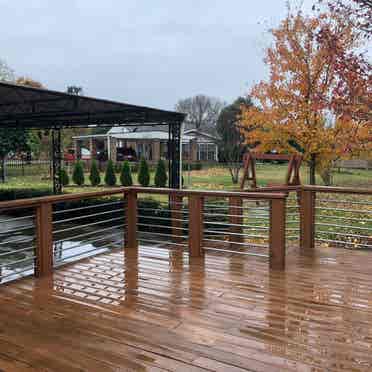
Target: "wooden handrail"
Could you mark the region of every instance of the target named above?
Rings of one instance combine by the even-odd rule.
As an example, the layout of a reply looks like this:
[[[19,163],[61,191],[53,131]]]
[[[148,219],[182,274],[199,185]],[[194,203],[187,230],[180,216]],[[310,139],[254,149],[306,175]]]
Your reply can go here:
[[[48,196],[22,199],[0,202],[0,209],[15,209],[33,207],[39,206],[43,203],[55,203],[73,201],[88,198],[101,197],[125,193],[130,189],[123,187],[103,191],[80,193],[68,194]]]
[[[252,191],[253,192],[247,191],[242,192],[240,191],[226,191],[204,190],[193,190],[161,188],[137,187],[130,187],[130,189],[138,193],[158,194],[165,195],[170,194],[182,196],[189,196],[194,195],[206,197],[238,197],[250,199],[265,199],[269,200],[276,199],[282,199],[286,198],[286,194],[278,192],[276,193],[268,193]]]
[[[301,187],[304,190],[317,192],[326,193],[338,193],[353,194],[368,195],[372,195],[372,189],[362,188],[357,189],[348,187],[337,187],[325,186],[309,185],[305,185]]]

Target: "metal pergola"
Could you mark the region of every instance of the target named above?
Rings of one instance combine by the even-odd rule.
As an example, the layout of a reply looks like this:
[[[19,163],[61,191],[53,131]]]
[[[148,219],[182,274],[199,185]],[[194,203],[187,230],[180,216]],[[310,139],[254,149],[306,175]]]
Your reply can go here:
[[[53,189],[55,193],[60,193],[62,189],[60,178],[63,156],[61,148],[61,130],[65,128],[93,127],[135,126],[133,127],[167,125],[169,129],[168,146],[169,168],[169,188],[179,188],[181,184],[181,146],[182,124],[185,118],[185,114],[157,109],[90,97],[76,95],[55,91],[13,84],[6,82],[0,82],[0,128],[18,128],[52,130]]]

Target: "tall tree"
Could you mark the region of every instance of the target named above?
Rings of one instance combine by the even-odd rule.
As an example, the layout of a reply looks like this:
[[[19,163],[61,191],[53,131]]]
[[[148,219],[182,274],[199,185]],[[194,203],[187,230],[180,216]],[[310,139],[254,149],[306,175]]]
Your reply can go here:
[[[343,17],[360,32],[361,36],[362,36],[368,39],[372,37],[372,0],[318,0],[318,3],[314,5],[314,10],[320,4],[320,11],[324,5],[333,13],[337,16]]]
[[[244,135],[239,131],[239,123],[242,107],[249,107],[253,105],[250,97],[240,97],[231,104],[225,107],[221,112],[218,118],[216,127],[218,138],[219,160],[227,164],[233,183],[237,184],[239,180],[239,174],[241,167],[242,157],[247,148]]]
[[[216,126],[217,120],[221,111],[226,104],[219,99],[214,97],[210,97],[205,95],[196,95],[196,96],[183,99],[179,100],[175,107],[176,111],[181,112],[187,114],[185,122],[194,128],[198,129],[210,131],[214,131]]]
[[[251,90],[251,97],[259,102],[259,107],[248,107],[243,110],[241,123],[246,137],[246,144],[257,144],[262,151],[273,150],[296,152],[300,149],[310,167],[310,183],[315,183],[315,170],[318,170],[325,183],[329,183],[330,169],[333,161],[339,157],[350,155],[363,149],[368,152],[371,142],[371,124],[369,107],[371,103],[371,70],[368,62],[355,52],[360,45],[360,40],[351,26],[328,13],[315,16],[305,16],[301,13],[288,15],[272,33],[275,45],[267,50],[265,61],[269,68],[270,73],[268,81],[262,81]],[[328,35],[337,35],[337,54],[333,53],[328,41],[321,38],[322,30],[327,30]],[[353,65],[350,69],[340,68],[338,59],[339,55],[348,56]]]

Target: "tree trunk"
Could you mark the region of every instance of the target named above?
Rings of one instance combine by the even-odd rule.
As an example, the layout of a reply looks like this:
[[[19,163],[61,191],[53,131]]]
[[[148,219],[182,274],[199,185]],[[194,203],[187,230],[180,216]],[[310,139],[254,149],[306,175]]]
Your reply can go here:
[[[239,180],[239,174],[240,168],[238,167],[230,166],[229,168],[232,180],[232,182],[234,185],[238,184]]]
[[[311,156],[309,164],[309,172],[310,170],[309,178],[309,182],[311,185],[315,185],[316,183],[316,154],[311,154]]]

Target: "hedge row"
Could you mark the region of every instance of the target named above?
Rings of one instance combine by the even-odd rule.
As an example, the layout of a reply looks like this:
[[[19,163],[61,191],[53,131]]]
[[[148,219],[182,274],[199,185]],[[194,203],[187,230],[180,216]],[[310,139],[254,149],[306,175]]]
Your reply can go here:
[[[114,163],[110,160],[107,164],[104,177],[104,184],[108,186],[115,186],[117,183],[116,173],[120,173],[119,179],[121,186],[131,186],[133,183],[132,174],[133,170],[127,160],[121,165],[119,169],[115,167]],[[168,179],[166,169],[166,163],[160,159],[156,167],[154,182],[156,187],[166,187]],[[148,164],[144,158],[142,158],[138,167],[138,181],[140,185],[146,187],[150,185],[150,169]],[[72,182],[80,187],[85,184],[85,178],[83,164],[81,161],[75,163],[72,174]],[[101,184],[101,178],[98,166],[96,161],[92,161],[90,171],[89,178],[91,186],[97,186]],[[66,186],[70,184],[70,179],[66,171],[62,168],[61,175],[61,181],[63,186]]]

